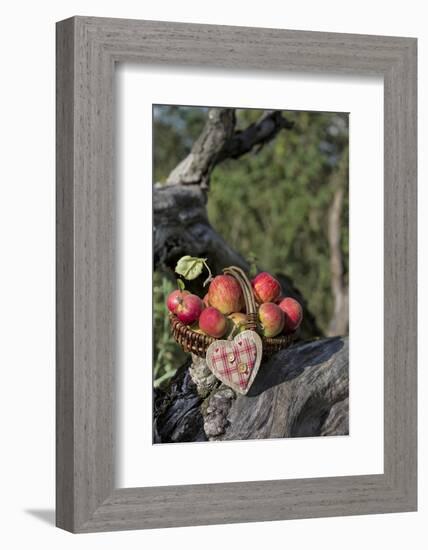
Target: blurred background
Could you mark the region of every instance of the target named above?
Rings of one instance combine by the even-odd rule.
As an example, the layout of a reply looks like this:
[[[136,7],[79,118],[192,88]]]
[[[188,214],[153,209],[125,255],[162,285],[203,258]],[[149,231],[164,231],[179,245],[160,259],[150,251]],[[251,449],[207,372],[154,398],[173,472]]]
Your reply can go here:
[[[348,214],[348,113],[338,113],[282,111],[283,116],[295,125],[291,130],[283,130],[268,144],[236,160],[227,160],[216,167],[212,173],[207,205],[209,220],[216,231],[245,258],[273,274],[284,272],[303,295],[322,335],[330,336],[348,333],[348,249],[349,245]],[[208,108],[155,105],[153,111],[153,181],[163,183],[171,171],[188,153],[205,124]],[[165,305],[166,296],[177,286],[170,273],[154,271],[154,387],[165,386],[185,359],[185,355],[171,337]],[[236,130],[243,129],[258,120],[265,111],[256,109],[236,109]]]

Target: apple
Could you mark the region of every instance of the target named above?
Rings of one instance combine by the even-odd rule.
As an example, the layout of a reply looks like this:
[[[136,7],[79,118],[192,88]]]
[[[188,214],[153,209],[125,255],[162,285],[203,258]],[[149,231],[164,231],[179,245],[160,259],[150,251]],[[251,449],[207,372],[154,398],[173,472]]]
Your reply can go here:
[[[217,309],[213,307],[206,307],[201,313],[199,319],[199,328],[205,333],[215,338],[221,338],[225,333],[227,329],[227,320],[225,316]]]
[[[273,276],[266,272],[260,272],[251,282],[252,286],[255,297],[258,303],[273,302],[278,298],[281,293],[281,287],[279,282]]]
[[[233,325],[233,332],[235,333],[239,333],[245,330],[246,330],[247,316],[245,313],[239,312],[235,312],[227,316],[232,321]]]
[[[173,313],[175,313],[175,311],[178,305],[181,304],[185,296],[191,294],[188,292],[189,291],[176,289],[169,294],[167,298],[166,304],[169,310]]]
[[[197,296],[193,294],[187,293],[181,300],[176,307],[174,313],[183,324],[189,325],[193,323],[199,319],[201,313],[204,308],[204,305],[201,299]]]
[[[286,333],[295,331],[300,325],[302,321],[303,317],[303,312],[302,307],[299,302],[294,299],[290,297],[286,297],[281,301],[279,305],[280,309],[284,312],[285,319],[284,330]]]
[[[258,313],[259,320],[261,324],[262,330],[263,335],[267,337],[274,337],[281,333],[284,327],[285,319],[284,313],[279,306],[271,302],[267,302],[260,305]]]
[[[227,315],[233,312],[240,311],[244,303],[243,294],[240,286],[234,277],[227,275],[218,275],[211,281],[208,294],[209,304],[217,309],[225,315]]]

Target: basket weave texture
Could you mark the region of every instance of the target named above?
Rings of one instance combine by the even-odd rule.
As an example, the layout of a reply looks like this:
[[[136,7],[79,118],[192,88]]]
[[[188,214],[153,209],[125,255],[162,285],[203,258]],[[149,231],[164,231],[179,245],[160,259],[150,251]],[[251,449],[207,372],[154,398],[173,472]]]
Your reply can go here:
[[[205,357],[209,345],[216,339],[208,335],[197,332],[193,330],[188,326],[181,322],[175,315],[170,313],[170,321],[172,334],[174,338],[184,351],[193,353],[198,356]],[[224,273],[230,275],[236,279],[240,285],[243,292],[245,302],[247,319],[245,330],[257,330],[257,309],[256,302],[251,284],[243,270],[234,266],[223,269]],[[283,335],[272,338],[261,336],[263,345],[263,355],[269,356],[289,346],[295,339],[295,334]]]

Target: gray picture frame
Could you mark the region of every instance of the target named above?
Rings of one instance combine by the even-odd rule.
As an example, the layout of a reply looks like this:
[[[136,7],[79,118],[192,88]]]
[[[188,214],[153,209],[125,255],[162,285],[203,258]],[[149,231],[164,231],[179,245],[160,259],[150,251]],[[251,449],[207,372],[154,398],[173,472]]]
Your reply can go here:
[[[292,519],[331,516],[413,511],[417,510],[417,298],[416,279],[417,257],[417,172],[417,41],[413,38],[358,35],[82,17],[74,17],[57,23],[57,331],[56,526],[74,532],[85,532]],[[384,473],[375,475],[116,489],[114,482],[115,455],[114,378],[115,356],[115,258],[114,107],[114,69],[118,62],[241,69],[261,74],[265,71],[334,72],[339,74],[380,75],[384,80],[384,342]]]

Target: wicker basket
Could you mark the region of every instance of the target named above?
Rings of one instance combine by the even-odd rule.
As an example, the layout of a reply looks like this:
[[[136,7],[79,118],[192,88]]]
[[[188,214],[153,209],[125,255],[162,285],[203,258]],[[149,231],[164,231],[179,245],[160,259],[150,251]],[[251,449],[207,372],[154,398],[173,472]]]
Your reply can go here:
[[[171,313],[170,318],[171,330],[174,337],[178,344],[182,347],[184,351],[193,353],[200,357],[204,357],[209,346],[216,339],[210,336],[196,332],[179,320],[175,315]],[[251,284],[244,272],[239,267],[231,266],[223,270],[224,273],[233,276],[239,283],[242,289],[244,297],[247,317],[246,330],[256,330],[257,326],[257,314],[256,303]],[[263,344],[263,355],[268,356],[287,347],[295,340],[295,334],[291,334],[270,338],[261,336]]]

